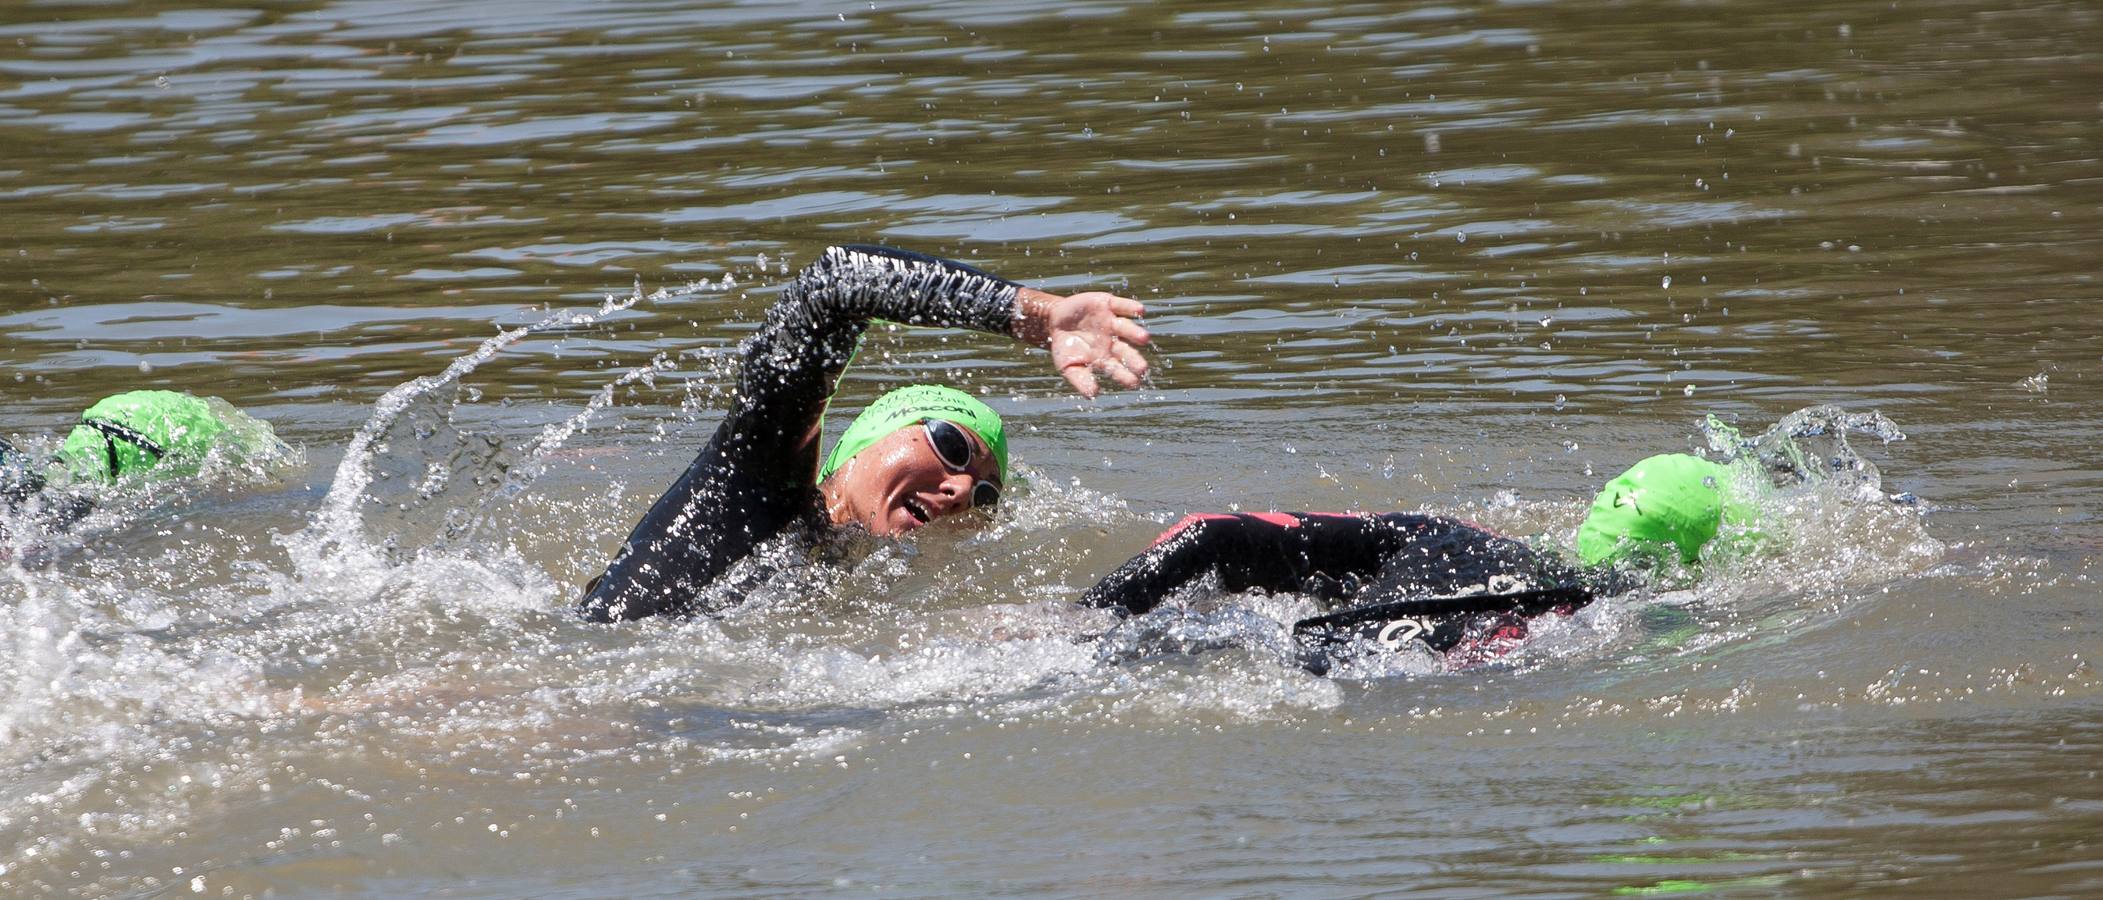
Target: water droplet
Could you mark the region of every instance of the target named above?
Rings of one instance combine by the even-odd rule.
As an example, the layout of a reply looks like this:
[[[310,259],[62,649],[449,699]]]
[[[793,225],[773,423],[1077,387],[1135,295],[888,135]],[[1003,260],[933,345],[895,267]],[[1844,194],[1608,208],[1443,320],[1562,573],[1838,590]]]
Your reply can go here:
[[[1683,387],[1683,396],[1692,397],[1696,391],[1696,386],[1692,384],[1689,384]]]
[[[1455,231],[1456,239],[1458,243],[1465,243],[1468,239],[1467,234],[1463,231]]]
[[[148,360],[142,359],[138,363],[138,370],[143,374],[152,372],[152,365]]]
[[[1553,407],[1559,411],[1565,408],[1568,403],[1564,394],[1559,393],[1555,395]]]
[[[1661,289],[1669,289],[1672,284],[1672,280],[1671,276],[1667,275],[1661,279]]]

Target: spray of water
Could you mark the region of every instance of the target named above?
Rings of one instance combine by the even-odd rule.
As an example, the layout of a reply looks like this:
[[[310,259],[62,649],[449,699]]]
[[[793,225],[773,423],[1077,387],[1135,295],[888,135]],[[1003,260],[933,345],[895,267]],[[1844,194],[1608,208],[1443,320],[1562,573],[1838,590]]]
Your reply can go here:
[[[467,354],[453,360],[441,373],[415,378],[388,391],[376,403],[369,419],[352,437],[305,539],[289,542],[297,560],[317,569],[320,561],[345,554],[362,543],[360,506],[372,481],[373,445],[415,400],[457,382],[507,348],[535,334],[556,329],[582,327],[628,309],[647,298],[639,290],[628,296],[608,296],[596,310],[565,310],[533,324],[498,333]]]
[[[1835,405],[1821,405],[1795,410],[1753,439],[1742,438],[1738,430],[1712,415],[1705,419],[1702,429],[1709,449],[1726,460],[1745,460],[1757,464],[1776,486],[1832,485],[1861,495],[1865,499],[1877,497],[1881,488],[1881,474],[1875,465],[1862,457],[1847,441],[1850,433],[1876,438],[1887,445],[1907,438],[1893,422],[1878,412],[1856,413]]]

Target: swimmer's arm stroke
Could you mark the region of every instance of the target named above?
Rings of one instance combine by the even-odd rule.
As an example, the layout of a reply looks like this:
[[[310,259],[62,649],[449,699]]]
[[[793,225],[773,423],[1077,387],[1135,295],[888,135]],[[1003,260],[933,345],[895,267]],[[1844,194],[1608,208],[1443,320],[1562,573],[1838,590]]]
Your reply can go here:
[[[1147,613],[1174,593],[1206,578],[1217,579],[1219,589],[1234,593],[1253,589],[1273,592],[1301,590],[1312,572],[1306,531],[1301,526],[1314,517],[1303,514],[1269,513],[1261,514],[1197,514],[1188,516],[1165,532],[1150,548],[1126,562],[1083,594],[1079,601],[1082,606],[1110,609],[1129,616]]]
[[[1055,369],[1078,393],[1091,398],[1100,394],[1099,373],[1121,387],[1136,387],[1148,372],[1148,362],[1138,349],[1151,339],[1145,327],[1135,320],[1145,312],[1140,302],[1098,290],[1065,296],[1025,287],[958,262],[909,251],[865,245],[832,246],[798,274],[769,313],[766,324],[746,348],[739,383],[740,409],[733,410],[732,420],[795,423],[795,455],[815,458],[816,426],[841,374],[851,361],[867,324],[878,319],[919,327],[956,327],[1009,336],[1050,352]]]

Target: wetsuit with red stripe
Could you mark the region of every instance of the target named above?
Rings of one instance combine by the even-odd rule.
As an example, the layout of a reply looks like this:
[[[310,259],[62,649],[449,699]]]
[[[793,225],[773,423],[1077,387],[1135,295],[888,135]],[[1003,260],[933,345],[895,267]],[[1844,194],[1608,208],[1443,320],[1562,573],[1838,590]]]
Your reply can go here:
[[[795,529],[821,531],[827,527],[816,478],[821,420],[837,380],[853,356],[863,332],[874,319],[931,327],[958,327],[1014,336],[1017,285],[962,264],[912,252],[867,246],[830,247],[787,286],[762,327],[744,346],[734,406],[685,472],[640,520],[601,576],[589,585],[579,611],[587,619],[604,622],[667,614],[715,613],[739,603],[743,593],[716,584],[731,566],[754,555],[761,545]]]
[[[1521,543],[1459,520],[1416,514],[1258,513],[1191,515],[1082,595],[1082,604],[1143,614],[1179,590],[1204,583],[1226,592],[1260,591],[1306,595],[1328,606],[1333,614],[1304,622],[1295,634],[1305,644],[1342,643],[1355,636],[1392,648],[1413,640],[1441,653],[1507,643],[1525,636],[1527,617],[1549,611],[1568,612],[1591,601],[1597,592],[1576,569]]]

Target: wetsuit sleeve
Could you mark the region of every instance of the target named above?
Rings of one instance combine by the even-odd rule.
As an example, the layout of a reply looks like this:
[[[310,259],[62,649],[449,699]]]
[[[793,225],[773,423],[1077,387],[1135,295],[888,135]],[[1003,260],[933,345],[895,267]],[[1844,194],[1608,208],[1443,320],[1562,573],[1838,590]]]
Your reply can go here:
[[[1082,595],[1082,604],[1145,613],[1176,591],[1205,578],[1217,578],[1219,589],[1231,592],[1254,590],[1301,593],[1326,603],[1358,604],[1477,593],[1501,593],[1580,584],[1578,573],[1516,541],[1457,520],[1414,514],[1259,513],[1190,516],[1169,531],[1151,548],[1127,562]]]
[[[1401,538],[1379,518],[1370,516],[1292,513],[1192,515],[1168,531],[1148,550],[1134,557],[1087,591],[1080,600],[1083,605],[1143,614],[1180,589],[1207,578],[1217,579],[1219,589],[1232,592],[1252,590],[1306,593],[1328,602],[1351,597],[1376,575]]]
[[[744,347],[737,406],[723,427],[735,426],[764,438],[751,443],[753,462],[781,461],[791,457],[802,479],[815,479],[817,434],[829,397],[872,319],[916,326],[964,328],[1013,336],[1018,285],[963,264],[915,252],[852,244],[828,248],[820,258],[800,272],[768,314],[764,328]]]
[[[594,581],[580,605],[581,615],[596,622],[672,613],[713,612],[736,601],[730,598],[713,604],[696,599],[724,570],[799,520],[818,511],[816,477],[821,420],[832,392],[871,320],[882,319],[916,326],[959,327],[1013,336],[1017,285],[966,265],[917,253],[870,246],[835,246],[800,272],[769,311],[762,329],[745,343],[733,407],[694,462],[639,522],[603,575]]]

